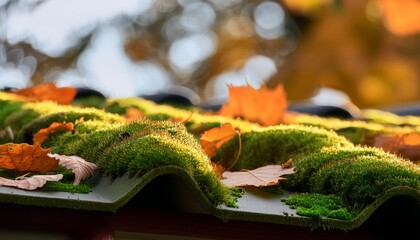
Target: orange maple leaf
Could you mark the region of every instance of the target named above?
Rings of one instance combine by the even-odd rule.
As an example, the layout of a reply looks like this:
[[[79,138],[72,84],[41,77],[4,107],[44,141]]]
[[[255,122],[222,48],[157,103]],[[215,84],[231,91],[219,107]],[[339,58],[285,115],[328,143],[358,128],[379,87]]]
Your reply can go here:
[[[404,36],[414,34],[420,32],[420,1],[416,0],[405,0],[401,1],[389,0],[379,0],[378,2],[379,6],[383,13],[385,23],[387,28],[394,34]]]
[[[48,101],[46,100],[57,102],[58,104],[69,105],[73,100],[77,93],[76,89],[72,87],[61,87],[57,88],[55,83],[46,83],[40,84],[35,86],[19,90],[13,93],[15,94],[26,97],[34,101]]]
[[[200,143],[205,153],[210,157],[211,157],[215,156],[216,152],[216,150],[222,146],[225,143],[230,140],[235,136],[236,132],[236,131],[230,123],[223,123],[220,127],[216,127],[206,131],[200,136]]]
[[[17,144],[13,143],[8,143],[6,144],[0,145],[0,168],[5,169],[23,171],[46,172],[53,171],[57,170],[58,166],[58,160],[55,159],[48,156],[51,150],[49,149],[43,149],[39,144],[35,144],[34,146],[24,143]]]
[[[42,144],[48,137],[49,135],[58,131],[72,131],[74,127],[73,123],[65,123],[53,122],[49,127],[41,129],[33,136],[33,142],[36,143]]]
[[[271,125],[275,125],[283,122],[285,113],[286,112],[287,102],[286,96],[282,85],[278,85],[275,89],[269,89],[263,85],[260,89],[255,89],[247,83],[247,86],[229,86],[229,100],[224,104],[222,106],[218,113],[220,115],[231,117],[241,117],[249,121],[260,123],[267,126]]]

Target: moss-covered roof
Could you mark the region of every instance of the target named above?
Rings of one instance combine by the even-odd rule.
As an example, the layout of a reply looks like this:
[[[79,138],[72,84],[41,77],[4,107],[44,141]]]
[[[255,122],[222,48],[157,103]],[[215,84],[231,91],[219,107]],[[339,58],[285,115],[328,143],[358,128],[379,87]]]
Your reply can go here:
[[[312,116],[302,116],[296,120],[296,124],[265,127],[242,120],[222,117],[197,109],[178,109],[170,106],[160,105],[139,98],[105,100],[100,108],[73,106],[63,106],[50,102],[34,103],[7,93],[0,93],[0,130],[11,129],[13,137],[3,133],[0,138],[0,144],[13,141],[31,143],[33,135],[53,122],[74,122],[74,131],[53,134],[43,143],[43,147],[49,147],[56,153],[79,156],[98,165],[98,173],[83,183],[92,188],[90,193],[28,191],[0,186],[0,202],[39,206],[115,212],[153,181],[162,176],[172,176],[182,180],[203,212],[225,219],[235,219],[347,230],[356,228],[369,218],[376,209],[390,199],[402,195],[412,198],[417,203],[416,208],[420,208],[420,166],[380,149],[359,145],[351,138],[358,135],[341,134],[339,130],[350,129],[368,134],[388,132],[416,132],[418,127],[413,119],[406,125],[374,122],[373,118],[357,121],[334,119],[325,119]],[[234,169],[250,169],[269,164],[281,164],[291,158],[296,171],[278,186],[281,191],[271,192],[264,189],[246,188],[241,196],[238,189],[225,187],[211,167],[209,158],[203,151],[198,141],[199,133],[225,122],[229,122],[243,130],[241,137],[241,155]],[[321,207],[314,207],[314,212],[302,201],[299,206],[292,206],[291,202],[281,200],[295,193],[308,193],[301,196],[313,203],[326,202],[332,213],[327,216],[309,217],[302,216],[301,212],[310,211],[307,216],[313,216]],[[237,136],[221,147],[212,160],[227,165],[231,164],[237,153],[239,141]],[[129,108],[135,108],[142,111],[144,118],[128,122],[121,115]],[[330,196],[340,202],[340,207],[331,206],[330,199],[322,196]],[[188,119],[187,123],[167,121],[175,118]]]

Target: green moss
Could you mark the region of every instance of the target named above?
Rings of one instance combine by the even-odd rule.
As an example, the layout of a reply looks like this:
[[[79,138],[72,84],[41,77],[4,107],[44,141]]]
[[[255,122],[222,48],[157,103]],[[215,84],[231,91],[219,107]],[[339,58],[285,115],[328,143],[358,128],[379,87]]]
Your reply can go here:
[[[375,156],[360,156],[353,159],[340,161],[333,163],[327,164],[318,170],[313,176],[307,180],[310,182],[310,191],[319,193],[328,194],[332,193],[341,197],[346,205],[356,210],[360,210],[372,203],[374,199],[393,187],[402,186],[410,187],[416,189],[420,189],[420,176],[419,167],[403,160],[401,162],[395,161],[396,157],[386,158]]]
[[[178,167],[183,169],[195,180],[201,191],[213,205],[221,204],[234,205],[239,191],[223,186],[213,172],[208,158],[203,152],[196,138],[202,131],[228,121],[243,131],[241,137],[236,136],[217,151],[214,161],[230,166],[239,154],[239,140],[241,140],[241,148],[240,157],[233,169],[251,169],[269,164],[280,164],[292,158],[296,173],[289,176],[287,181],[282,181],[282,187],[324,195],[333,195],[341,200],[339,207],[319,206],[315,208],[301,207],[298,213],[319,218],[327,216],[342,219],[349,219],[347,208],[356,213],[394,187],[405,187],[419,191],[419,167],[394,155],[386,153],[379,149],[360,147],[355,147],[353,143],[362,143],[366,137],[376,133],[417,131],[417,127],[390,126],[371,122],[325,119],[308,116],[296,117],[299,124],[264,127],[241,120],[212,115],[196,110],[177,109],[169,106],[159,105],[140,99],[113,99],[105,102],[106,110],[117,114],[108,113],[98,109],[69,106],[61,106],[50,102],[38,103],[27,103],[7,98],[0,103],[6,108],[0,110],[0,116],[4,117],[1,127],[11,126],[18,137],[15,141],[30,141],[34,133],[54,122],[73,122],[75,126],[73,132],[61,132],[53,134],[43,143],[43,147],[51,147],[53,152],[68,155],[77,155],[97,164],[100,172],[115,179],[124,175],[143,176],[162,167]],[[124,114],[129,107],[135,107],[144,113],[146,118],[159,120],[142,120],[128,123],[118,114]],[[160,120],[168,118],[189,119],[186,125]],[[71,175],[67,175],[65,184],[70,184]],[[314,204],[318,202],[317,198],[308,198]],[[70,187],[56,185],[57,189]]]
[[[57,192],[57,191],[73,193],[86,193],[84,194],[91,192],[91,188],[88,185],[81,183],[77,185],[73,185],[73,183],[69,183],[63,182],[59,181],[61,182],[47,182],[40,190],[40,191],[49,192]]]
[[[366,115],[372,118],[370,121],[362,120],[347,120],[335,118],[329,118],[303,114],[296,115],[296,116],[293,120],[295,124],[299,124],[309,126],[313,126],[333,130],[339,134],[345,136],[350,141],[355,144],[365,144],[366,137],[378,134],[408,133],[416,132],[420,134],[420,118],[412,116],[408,117],[399,117],[394,114],[372,111],[367,111]],[[373,117],[373,112],[379,115],[390,117],[390,120],[384,121],[385,117]]]
[[[107,99],[107,106],[105,110],[113,113],[124,114],[128,108],[135,108],[142,112],[146,118],[155,119],[165,119],[168,117],[188,120],[188,126],[194,127],[192,129],[188,128],[189,131],[198,128],[201,124],[206,127],[208,123],[215,123],[219,124],[221,123],[230,122],[233,126],[238,127],[244,131],[254,130],[260,126],[257,124],[242,120],[216,115],[212,112],[204,112],[203,110],[196,108],[186,109],[182,109],[167,105],[161,105],[154,103],[154,102],[139,98],[125,98],[121,99]],[[190,132],[196,132],[195,130]]]
[[[301,193],[292,195],[286,199],[282,199],[286,204],[291,205],[292,208],[296,208],[296,213],[299,215],[317,218],[321,218],[326,217],[335,218],[345,220],[352,220],[352,214],[345,207],[340,197],[333,195],[324,195],[316,193]]]
[[[362,116],[365,121],[373,122],[383,124],[395,126],[409,126],[413,127],[420,126],[420,118],[417,116],[401,116],[394,114],[393,113],[375,109],[366,109],[362,111]]]
[[[127,174],[134,175],[142,175],[156,168],[164,166],[178,166],[189,172],[196,180],[212,203],[233,202],[229,194],[230,190],[222,185],[212,171],[208,158],[201,150],[201,148],[193,136],[187,132],[183,124],[159,121],[151,121],[147,120],[126,124],[116,125],[114,129],[109,129],[105,131],[98,131],[94,132],[80,141],[76,145],[62,148],[63,152],[71,152],[88,160],[97,164],[98,168],[101,172],[114,178]]]
[[[406,186],[415,189],[419,189],[420,185],[420,170],[419,166],[398,157],[375,148],[361,147],[348,147],[344,148],[324,148],[320,151],[307,156],[299,161],[295,163],[296,174],[288,176],[288,180],[283,183],[286,187],[294,189],[297,191],[305,191],[326,194],[334,194],[341,197],[347,206],[355,210],[359,210],[365,207],[384,192],[396,186]]]
[[[352,146],[352,144],[342,137],[331,131],[313,127],[308,127],[297,125],[281,125],[274,127],[270,127],[241,134],[242,148],[239,160],[235,165],[233,169],[252,169],[269,164],[282,164],[292,157],[292,161],[297,161],[304,156],[315,153],[324,147],[331,147]],[[237,135],[235,138],[222,146],[217,152],[213,160],[227,167],[232,165],[238,153],[239,147],[239,140]]]

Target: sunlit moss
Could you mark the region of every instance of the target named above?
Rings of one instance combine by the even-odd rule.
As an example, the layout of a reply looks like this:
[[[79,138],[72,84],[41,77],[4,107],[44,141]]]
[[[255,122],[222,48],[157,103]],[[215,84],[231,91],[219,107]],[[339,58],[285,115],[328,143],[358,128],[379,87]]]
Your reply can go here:
[[[71,106],[62,106],[49,102],[35,103],[31,102],[23,103],[18,107],[14,107],[12,114],[6,117],[3,126],[13,123],[18,136],[16,142],[30,142],[33,135],[40,129],[48,126],[53,122],[74,122],[74,130],[70,132],[63,132],[51,134],[43,144],[43,147],[51,147],[53,152],[57,151],[61,154],[81,156],[88,161],[96,163],[100,172],[111,177],[116,178],[127,174],[140,176],[160,167],[171,166],[179,167],[188,172],[195,180],[204,194],[212,204],[226,204],[232,206],[236,204],[236,190],[224,186],[213,172],[209,159],[202,150],[195,137],[187,131],[183,124],[166,121],[154,121],[150,120],[136,121],[128,123],[124,118],[116,114],[111,114],[95,108],[83,108]],[[46,189],[62,189],[62,191],[82,191],[64,183],[47,184]],[[13,102],[6,101],[5,105],[13,104]]]
[[[229,122],[242,130],[242,134],[236,136],[221,147],[213,160],[226,166],[231,166],[239,155],[239,160],[232,169],[251,169],[269,164],[281,164],[291,158],[297,172],[281,183],[286,189],[334,196],[339,198],[345,207],[329,209],[327,214],[322,207],[298,210],[300,213],[315,217],[328,216],[341,219],[350,219],[346,209],[356,212],[370,204],[378,197],[394,187],[403,186],[413,189],[419,190],[420,174],[419,166],[379,149],[357,146],[353,143],[362,143],[369,134],[418,131],[417,127],[389,125],[363,121],[354,121],[301,115],[296,118],[296,124],[264,127],[242,120],[223,117],[193,109],[188,110],[162,105],[158,105],[144,99],[113,99],[105,104],[107,112],[100,109],[58,105],[50,102],[39,103],[15,101],[5,98],[0,101],[0,105],[5,108],[0,109],[0,128],[12,127],[17,136],[16,141],[30,141],[34,133],[55,121],[74,123],[74,130],[70,132],[53,133],[42,145],[46,147],[51,147],[53,152],[69,155],[77,155],[97,164],[100,172],[114,178],[127,174],[140,176],[164,166],[176,166],[185,170],[192,176],[211,203],[234,205],[237,192],[222,185],[210,166],[210,160],[201,149],[197,137],[204,130]],[[128,123],[121,115],[125,114],[129,107],[135,107],[145,115],[145,119]],[[165,120],[181,119],[186,120],[185,124]],[[315,204],[318,198],[307,197]]]
[[[306,191],[327,194],[334,194],[341,197],[346,205],[354,209],[359,210],[373,202],[374,199],[386,191],[397,186],[404,186],[420,189],[420,167],[410,162],[376,148],[358,147],[323,148],[322,150],[309,155],[294,164],[296,170],[295,174],[288,176],[288,180],[284,182],[286,187],[305,192]]]
[[[298,194],[294,194],[286,199],[282,199],[285,203],[296,209],[296,213],[299,215],[317,218],[327,217],[345,220],[352,220],[352,215],[348,209],[347,210],[345,206],[340,197],[333,195],[326,195],[315,193],[302,193]]]
[[[374,109],[367,109],[362,111],[362,115],[365,120],[367,121],[397,126],[420,126],[420,118],[417,116],[400,116],[390,112]]]
[[[293,120],[295,124],[319,127],[336,131],[340,135],[344,136],[354,144],[364,144],[367,137],[379,134],[405,133],[420,132],[420,124],[413,124],[420,121],[420,118],[416,119],[415,117],[399,117],[392,115],[391,119],[393,119],[397,122],[391,124],[392,120],[384,121],[384,118],[374,117],[370,121],[360,120],[347,120],[329,117],[329,118],[303,114],[297,114]],[[389,114],[385,114],[386,117]]]
[[[189,123],[188,130],[194,130],[193,127],[199,127],[198,124],[204,124],[200,127],[206,126],[207,123],[219,123],[230,122],[233,126],[241,128],[244,131],[254,130],[260,126],[257,124],[248,122],[243,120],[220,116],[211,112],[204,112],[203,110],[196,108],[188,109],[181,109],[166,105],[161,105],[154,103],[154,102],[139,98],[125,98],[123,99],[109,99],[105,110],[115,113],[123,114],[130,107],[140,110],[146,118],[164,120],[169,118],[173,118],[185,120]]]
[[[278,126],[265,128],[251,132],[243,133],[240,137],[242,146],[239,160],[232,169],[251,169],[268,164],[280,164],[286,162],[290,157],[293,161],[297,161],[304,156],[312,154],[319,151],[322,147],[329,147],[354,146],[343,137],[338,135],[332,131],[319,128],[296,125],[280,125]],[[239,150],[239,138],[237,135],[234,139],[225,144],[218,150],[214,160],[226,166],[231,166],[236,158]]]

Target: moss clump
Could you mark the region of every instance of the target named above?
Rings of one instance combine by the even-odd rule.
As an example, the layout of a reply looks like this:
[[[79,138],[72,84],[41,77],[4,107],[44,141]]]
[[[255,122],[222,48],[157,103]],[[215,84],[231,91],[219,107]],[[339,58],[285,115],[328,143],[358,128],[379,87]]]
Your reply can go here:
[[[172,166],[180,167],[189,173],[195,180],[204,194],[213,205],[224,204],[235,206],[237,195],[236,189],[228,188],[222,184],[214,173],[209,160],[202,150],[195,137],[187,131],[184,125],[167,121],[155,121],[147,120],[127,123],[125,119],[118,115],[109,113],[93,108],[83,108],[71,106],[62,106],[49,102],[34,103],[30,102],[20,102],[19,107],[14,107],[12,117],[8,115],[0,125],[3,128],[13,122],[13,130],[17,135],[16,142],[31,142],[33,136],[39,129],[47,127],[53,122],[71,122],[75,123],[73,132],[58,132],[50,135],[47,140],[43,143],[43,147],[51,147],[54,152],[67,155],[77,155],[98,165],[98,170],[103,174],[116,178],[126,174],[141,176],[159,167]],[[66,182],[47,184],[44,190],[79,191],[87,191],[84,187],[76,188]],[[7,100],[2,104],[16,106],[13,101]],[[14,121],[17,117],[23,117],[18,121]]]
[[[288,176],[288,181],[283,182],[287,187],[292,188],[298,191],[305,191],[326,194],[334,194],[341,197],[346,205],[355,210],[359,210],[365,207],[375,199],[386,191],[397,186],[406,186],[416,189],[420,189],[420,169],[417,165],[391,154],[387,153],[375,148],[361,147],[348,147],[344,148],[325,148],[318,152],[307,156],[299,161],[295,163],[296,174]]]
[[[282,164],[292,157],[292,161],[296,161],[305,156],[317,152],[324,147],[331,147],[354,146],[343,137],[338,135],[332,131],[322,129],[313,127],[309,127],[297,125],[280,125],[278,126],[265,128],[241,134],[242,148],[239,160],[233,168],[237,170],[242,169],[252,169],[269,164]],[[222,146],[217,152],[214,161],[220,163],[225,166],[231,166],[238,153],[239,147],[238,135],[235,138]]]
[[[157,121],[145,120],[143,121],[138,121],[127,124],[114,125],[114,128],[100,131],[93,132],[80,141],[73,142],[66,147],[62,145],[61,150],[67,154],[75,154],[97,164],[100,171],[105,174],[114,178],[127,174],[134,175],[142,175],[154,169],[165,166],[178,166],[189,172],[202,188],[203,192],[207,195],[212,203],[217,204],[224,202],[233,202],[229,195],[230,190],[222,185],[214,174],[209,162],[208,158],[202,151],[195,138],[190,134],[186,130],[182,124],[163,121]]]
[[[407,127],[383,125],[377,123],[319,118],[307,116],[297,116],[295,125],[282,125],[266,127],[240,120],[206,114],[198,110],[176,109],[170,106],[158,105],[142,99],[114,99],[105,102],[106,110],[117,114],[108,113],[98,109],[69,106],[60,106],[50,102],[40,103],[27,103],[6,97],[1,103],[5,108],[0,110],[0,128],[11,126],[18,137],[16,141],[30,141],[34,133],[55,121],[73,122],[75,126],[73,132],[62,132],[53,134],[43,143],[43,147],[51,147],[54,152],[67,155],[77,155],[97,164],[100,172],[114,178],[126,175],[144,175],[151,171],[167,166],[174,166],[184,169],[198,184],[201,190],[213,205],[221,204],[234,205],[237,192],[222,185],[213,172],[208,158],[203,152],[197,140],[198,136],[202,131],[228,121],[242,130],[240,158],[232,170],[257,168],[269,164],[281,164],[292,158],[296,173],[289,175],[287,181],[283,181],[281,186],[287,189],[312,193],[306,199],[314,204],[330,202],[318,196],[331,195],[340,200],[339,207],[329,205],[315,208],[302,208],[298,213],[320,218],[327,216],[342,219],[349,219],[347,208],[356,213],[389,190],[401,186],[419,191],[420,173],[419,167],[396,156],[375,148],[357,147],[352,143],[362,143],[369,134],[416,131],[417,127]],[[218,150],[213,160],[227,166],[232,165],[239,153],[239,135],[235,137]],[[128,123],[119,114],[124,114],[130,106],[141,110],[147,119]],[[161,119],[189,119],[185,125]]]
[[[285,203],[296,209],[296,213],[299,215],[317,218],[327,217],[345,220],[352,220],[352,215],[343,203],[340,197],[333,195],[324,195],[316,193],[301,193],[292,195],[286,199],[282,199]]]

